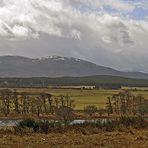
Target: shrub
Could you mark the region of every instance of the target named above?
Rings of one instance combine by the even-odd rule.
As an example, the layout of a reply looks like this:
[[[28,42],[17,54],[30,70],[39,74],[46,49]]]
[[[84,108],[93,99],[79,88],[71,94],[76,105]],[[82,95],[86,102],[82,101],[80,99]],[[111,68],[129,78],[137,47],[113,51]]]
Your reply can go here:
[[[0,134],[13,134],[14,133],[14,129],[11,127],[1,127],[0,130]]]
[[[120,123],[118,124],[122,124],[124,127],[128,127],[131,126],[135,128],[144,128],[148,126],[148,124],[144,119],[144,118],[140,116],[138,117],[129,117],[124,116],[120,117],[118,122]]]
[[[106,121],[104,126],[106,131],[110,132],[114,130],[115,126],[114,122],[113,122],[109,120]]]
[[[22,121],[15,127],[14,126],[15,133],[20,133],[22,135],[24,133],[26,132],[24,131],[31,129],[29,130],[36,133],[38,132],[48,134],[46,133],[52,132],[56,132],[60,133],[64,131],[64,127],[63,127],[62,123],[54,121],[52,122],[47,121],[49,120],[36,120],[29,118],[30,119],[26,119]]]
[[[98,111],[97,107],[94,105],[88,105],[90,106],[86,106],[84,109],[84,111],[85,113],[90,115],[91,116]]]
[[[104,131],[108,131],[110,132],[116,129],[122,131],[127,128],[129,127],[138,128],[146,128],[148,127],[148,123],[141,117],[131,117],[123,116],[118,119],[114,120],[107,119],[103,120],[102,119],[96,120],[87,121],[81,124],[70,124],[66,125],[61,122],[57,121],[53,121],[51,122],[47,120],[42,120],[26,119],[22,121],[15,127],[14,128],[15,133],[18,134],[28,134],[34,132],[36,133],[37,132],[48,134],[49,133],[62,133],[68,131],[72,131],[84,134],[95,133],[99,131],[100,130]]]
[[[19,126],[23,128],[27,127],[30,128],[34,128],[35,122],[35,120],[31,118],[27,118],[29,119],[21,120],[23,121],[19,122],[18,126]]]
[[[55,109],[55,114],[61,122],[63,122],[64,125],[68,125],[70,122],[74,120],[74,112],[72,108],[64,106],[60,107]]]

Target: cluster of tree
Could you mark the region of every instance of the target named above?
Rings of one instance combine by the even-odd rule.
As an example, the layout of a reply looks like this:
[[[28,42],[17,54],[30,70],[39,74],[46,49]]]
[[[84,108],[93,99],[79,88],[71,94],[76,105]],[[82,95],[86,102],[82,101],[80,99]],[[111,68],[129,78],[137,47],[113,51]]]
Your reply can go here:
[[[106,107],[106,109],[100,108],[94,105],[89,105],[84,107],[84,113],[89,114],[87,115],[91,116],[96,113],[100,115],[101,117],[104,114],[108,114],[108,117],[111,114],[124,115],[128,114],[133,115],[143,115],[148,113],[148,100],[147,100],[141,95],[134,95],[132,94],[128,91],[123,91],[116,94],[115,94],[112,96],[107,98]]]
[[[48,93],[42,93],[38,95],[33,95],[25,93],[20,93],[15,90],[7,89],[2,89],[4,90],[0,90],[0,112],[1,114],[6,116],[10,114],[19,114],[26,115],[30,114],[39,116],[42,114],[54,114],[59,115],[63,114],[62,118],[66,118],[73,110],[74,105],[74,101],[68,96],[61,96],[57,98]],[[68,113],[66,112],[69,111]]]
[[[148,102],[142,95],[138,95],[136,96],[132,94],[128,91],[124,91],[122,92],[117,93],[119,94],[115,94],[111,97],[108,97],[107,103],[106,104],[106,108],[108,115],[113,114],[111,113],[118,114],[133,114],[133,115],[137,114],[144,115],[146,113],[148,113]]]

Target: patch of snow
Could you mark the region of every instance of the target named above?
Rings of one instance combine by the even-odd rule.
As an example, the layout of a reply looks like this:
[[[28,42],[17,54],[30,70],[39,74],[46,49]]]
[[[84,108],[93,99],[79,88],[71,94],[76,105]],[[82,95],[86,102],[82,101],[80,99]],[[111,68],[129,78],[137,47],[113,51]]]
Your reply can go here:
[[[46,58],[55,59],[61,57],[59,56],[49,56]]]
[[[75,60],[79,62],[82,60],[76,58]]]
[[[57,61],[62,61],[69,60],[79,62],[81,61],[81,59],[70,57],[65,57],[57,56],[53,55],[55,56],[52,56],[42,57],[37,60],[42,60],[51,59]]]
[[[60,61],[60,60],[64,61],[66,59],[64,57],[60,57],[55,59],[56,61]]]
[[[80,59],[71,57],[71,58],[68,59],[71,60],[78,62],[83,61]]]

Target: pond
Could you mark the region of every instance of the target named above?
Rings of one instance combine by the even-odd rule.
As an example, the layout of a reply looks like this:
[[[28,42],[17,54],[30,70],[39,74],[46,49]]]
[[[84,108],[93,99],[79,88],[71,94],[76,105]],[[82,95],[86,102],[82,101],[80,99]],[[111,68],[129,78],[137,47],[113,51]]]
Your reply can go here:
[[[0,127],[5,126],[15,126],[21,121],[23,120],[0,120]],[[82,124],[86,122],[94,122],[99,121],[97,120],[74,120],[69,124],[71,125],[78,124]],[[106,122],[108,120],[106,119],[101,119],[102,122]],[[52,122],[55,120],[48,120]],[[99,120],[100,121],[100,118]]]
[[[15,126],[22,120],[0,120],[0,126]]]
[[[112,119],[107,119],[103,118],[105,119],[101,119],[89,120],[74,120],[69,124],[71,125],[78,124],[82,124],[86,122],[95,122],[99,121],[104,122],[102,123],[109,121],[107,120],[111,120]],[[22,120],[0,120],[0,127],[5,126],[15,126]],[[148,117],[144,118],[148,121]],[[55,120],[48,120],[52,122]]]
[[[75,120],[70,123],[71,125],[78,124],[84,124],[82,123],[89,122],[94,123],[98,121],[101,121],[103,124],[103,122],[107,122],[108,120],[112,120],[110,119],[96,119],[94,120]]]

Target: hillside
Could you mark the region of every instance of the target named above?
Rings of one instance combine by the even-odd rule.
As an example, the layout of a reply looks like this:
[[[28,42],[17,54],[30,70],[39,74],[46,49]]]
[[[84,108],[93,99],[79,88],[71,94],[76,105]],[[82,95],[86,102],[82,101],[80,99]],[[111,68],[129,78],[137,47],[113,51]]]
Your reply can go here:
[[[148,74],[143,73],[139,72],[121,72],[117,70],[110,68],[97,65],[88,61],[83,60],[74,58],[67,57],[53,56],[48,57],[44,58],[38,58],[34,59],[25,57],[17,56],[1,56],[0,59],[0,77],[62,77],[66,76],[77,77],[89,76],[96,75],[104,75],[119,76],[128,78],[147,79],[148,79]]]

